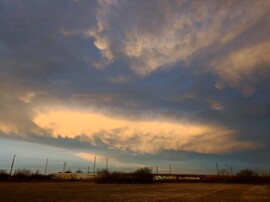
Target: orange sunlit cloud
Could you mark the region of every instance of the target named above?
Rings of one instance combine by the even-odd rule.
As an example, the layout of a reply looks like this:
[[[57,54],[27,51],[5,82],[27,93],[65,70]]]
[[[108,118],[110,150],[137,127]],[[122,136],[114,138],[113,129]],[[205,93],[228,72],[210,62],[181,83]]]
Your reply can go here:
[[[254,143],[245,142],[237,140],[235,132],[226,128],[219,126],[195,123],[190,123],[183,121],[173,122],[160,119],[152,120],[130,120],[117,117],[112,117],[104,114],[93,112],[85,112],[73,109],[59,108],[60,109],[50,110],[46,112],[39,112],[33,121],[40,127],[44,129],[51,129],[53,138],[58,136],[63,137],[74,138],[80,136],[87,137],[87,141],[94,145],[98,144],[100,141],[111,149],[121,150],[123,151],[127,150],[140,153],[154,153],[163,150],[180,150],[204,153],[223,153],[232,152],[238,150],[248,149],[257,147],[258,145]]]
[[[8,124],[5,124],[0,122],[0,132],[2,132],[4,134],[8,134],[12,132],[14,133],[18,133],[18,130],[16,126]]]

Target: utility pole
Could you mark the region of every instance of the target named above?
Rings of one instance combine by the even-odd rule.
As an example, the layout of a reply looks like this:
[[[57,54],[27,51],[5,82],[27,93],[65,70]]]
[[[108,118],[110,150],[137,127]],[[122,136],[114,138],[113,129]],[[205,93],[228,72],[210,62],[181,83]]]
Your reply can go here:
[[[15,159],[16,155],[16,153],[13,157],[13,158],[10,170],[10,177],[12,174],[12,172]]]
[[[95,174],[95,170],[96,162],[96,155],[94,158],[93,171],[93,176]]]
[[[89,165],[88,168],[88,172],[86,173],[89,173]]]
[[[157,165],[156,169],[157,175],[158,173],[158,167]]]
[[[218,164],[217,162],[216,165],[217,175],[219,175],[219,171]]]
[[[108,173],[108,156],[106,159],[106,170]]]
[[[171,175],[171,165],[169,165],[169,170]]]
[[[48,162],[48,157],[46,161],[45,172],[45,176],[47,174],[47,170]]]

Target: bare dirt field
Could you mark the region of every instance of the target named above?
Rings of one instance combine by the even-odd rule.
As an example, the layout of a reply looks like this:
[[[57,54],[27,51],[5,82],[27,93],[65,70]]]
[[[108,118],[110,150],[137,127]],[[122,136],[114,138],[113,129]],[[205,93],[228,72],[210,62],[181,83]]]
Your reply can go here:
[[[270,185],[227,184],[179,183],[170,183],[146,185],[122,184],[96,184],[89,182],[59,182],[37,183],[30,182],[26,183],[0,183],[0,202],[9,202],[13,201],[22,202],[38,201],[39,202],[54,202],[72,201],[76,202],[89,201],[104,201],[127,202],[133,202],[172,201],[172,202],[177,201],[213,201],[217,202],[226,201],[251,201],[266,202],[270,201]]]

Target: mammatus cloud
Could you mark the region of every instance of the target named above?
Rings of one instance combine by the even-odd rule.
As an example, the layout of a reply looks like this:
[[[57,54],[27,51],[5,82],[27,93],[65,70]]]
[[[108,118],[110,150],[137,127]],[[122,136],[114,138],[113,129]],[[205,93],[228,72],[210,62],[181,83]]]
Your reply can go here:
[[[67,103],[62,100],[55,100],[45,93],[41,93],[37,91],[25,90],[18,91],[7,89],[2,89],[2,95],[6,100],[2,99],[1,103],[6,107],[2,111],[5,115],[0,118],[0,130],[1,134],[7,137],[11,136],[21,138],[29,139],[29,134],[42,137],[79,139],[90,144],[95,147],[104,146],[113,151],[124,151],[143,154],[146,153],[154,154],[161,151],[180,150],[184,151],[211,154],[231,153],[231,152],[255,149],[259,147],[258,142],[253,142],[240,140],[236,131],[227,127],[217,124],[195,122],[182,119],[175,119],[168,113],[162,113],[151,118],[148,115],[140,117],[125,116],[115,115],[112,110],[109,114],[105,114],[103,109],[98,112],[90,109],[95,109],[96,102],[100,102],[110,106],[115,99],[121,102],[121,96],[114,94],[93,94],[92,96],[80,97],[81,100],[86,100],[88,104],[86,108],[82,108],[77,104],[77,108],[71,105],[64,107]],[[216,110],[223,110],[222,104],[212,100],[207,102],[210,108]],[[71,102],[77,103],[76,99],[70,99]],[[14,108],[14,104],[20,108]]]
[[[164,150],[180,150],[203,153],[228,153],[240,150],[251,149],[258,147],[256,143],[248,142],[237,140],[235,132],[221,126],[193,123],[182,121],[173,122],[159,119],[151,120],[131,120],[108,116],[103,114],[92,112],[84,112],[76,110],[66,109],[56,109],[38,113],[33,120],[36,125],[43,129],[51,131],[51,135],[56,138],[57,136],[64,137],[73,138],[81,136],[82,140],[87,141],[93,145],[103,144],[113,150],[128,151],[139,153],[155,153]]]
[[[118,1],[98,0],[99,5],[97,15],[97,27],[88,32],[88,35],[94,37],[94,44],[102,53],[104,60],[94,64],[99,67],[108,65],[119,58],[126,61],[133,70],[138,74],[142,76],[146,76],[158,69],[169,67],[177,62],[181,62],[183,66],[192,66],[192,62],[198,55],[207,53],[211,54],[213,47],[219,47],[218,51],[227,50],[228,54],[221,59],[217,60],[208,56],[207,60],[200,61],[202,68],[211,67],[211,71],[217,74],[221,80],[230,86],[238,89],[246,96],[252,95],[256,87],[254,79],[260,78],[260,75],[254,75],[253,70],[258,68],[259,62],[269,66],[269,62],[266,57],[269,51],[269,45],[265,44],[257,38],[250,48],[248,38],[254,37],[259,30],[255,30],[250,33],[248,32],[250,28],[260,21],[264,20],[263,26],[267,26],[269,23],[270,2],[266,0],[252,1],[226,1],[222,2],[218,1],[155,1]],[[246,37],[240,44],[241,48],[236,52],[234,48],[228,50],[227,46],[240,37],[246,33],[251,37]],[[245,61],[243,59],[247,57],[250,57]],[[266,69],[259,69],[263,72]],[[253,84],[246,84],[250,82]]]
[[[40,1],[0,0],[0,98],[0,137],[36,142],[78,151],[111,151],[112,155],[136,156],[142,159],[148,156],[152,159],[161,155],[182,154],[179,150],[194,157],[193,152],[204,153],[200,156],[214,157],[206,154],[231,153],[236,156],[238,151],[250,158],[249,154],[254,154],[255,158],[264,156],[266,160],[269,149],[269,105],[270,101],[269,80],[269,51],[270,37],[269,15],[270,1],[266,0],[249,1],[227,0],[229,1],[161,0],[102,0],[96,1],[52,0]],[[261,149],[259,143],[263,143],[266,149]],[[228,155],[218,155],[224,159]],[[258,148],[256,152],[249,150]]]
[[[209,1],[205,2],[197,1],[150,1],[144,2],[138,1],[134,2],[126,1],[114,1],[100,0],[97,17],[98,22],[98,26],[96,30],[89,33],[95,38],[95,44],[98,49],[102,51],[103,55],[108,61],[112,61],[118,57],[125,57],[136,72],[142,75],[146,75],[163,66],[171,64],[177,61],[186,61],[194,55],[199,50],[217,42],[225,43],[230,41],[253,25],[259,19],[269,11],[269,1],[250,1],[246,2],[230,1],[223,2]]]
[[[245,96],[249,96],[253,94],[255,90],[256,85],[259,81],[259,78],[263,78],[269,76],[270,76],[270,43],[264,43],[237,50],[236,50],[225,56],[223,58],[213,62],[212,65],[215,70],[221,79],[225,82],[232,87],[235,87],[241,90],[242,94]],[[217,88],[221,87],[221,85],[217,83]]]

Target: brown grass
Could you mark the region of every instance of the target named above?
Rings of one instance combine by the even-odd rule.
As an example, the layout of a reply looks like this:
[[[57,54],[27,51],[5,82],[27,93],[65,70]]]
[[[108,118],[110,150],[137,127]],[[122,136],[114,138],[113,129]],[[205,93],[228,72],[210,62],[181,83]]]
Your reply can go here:
[[[141,202],[164,201],[197,201],[204,202],[213,201],[217,202],[226,201],[253,201],[266,202],[270,201],[270,185],[227,184],[182,183],[177,183],[155,184],[148,185],[128,184],[96,184],[89,182],[57,182],[39,183],[30,182],[26,183],[0,183],[0,201],[7,202],[16,201],[25,202],[34,201],[43,202],[48,201],[53,202],[72,201],[76,202],[91,201],[104,201],[127,202],[133,202],[137,201]]]

